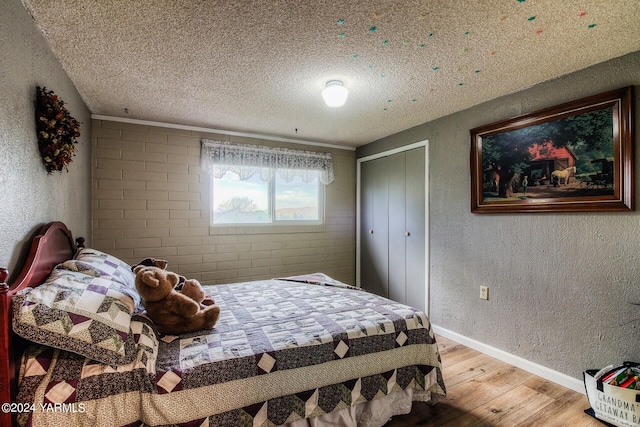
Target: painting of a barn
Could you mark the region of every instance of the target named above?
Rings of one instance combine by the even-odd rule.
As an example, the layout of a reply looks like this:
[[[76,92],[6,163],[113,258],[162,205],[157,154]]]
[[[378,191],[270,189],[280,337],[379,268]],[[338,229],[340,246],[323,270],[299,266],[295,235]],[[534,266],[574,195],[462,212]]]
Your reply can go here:
[[[552,173],[555,171],[563,171],[567,170],[567,180],[575,176],[575,169],[571,169],[576,165],[577,157],[571,148],[567,146],[555,147],[552,141],[545,141],[542,143],[536,143],[528,147],[529,154],[531,159],[524,175],[529,177],[529,185],[547,185],[553,183]]]

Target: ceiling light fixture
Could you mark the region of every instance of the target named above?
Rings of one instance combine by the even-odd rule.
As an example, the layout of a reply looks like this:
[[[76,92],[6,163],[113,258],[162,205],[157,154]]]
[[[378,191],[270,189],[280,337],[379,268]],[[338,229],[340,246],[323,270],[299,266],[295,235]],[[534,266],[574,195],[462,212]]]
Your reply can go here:
[[[346,101],[348,94],[348,90],[343,85],[342,81],[336,80],[331,80],[326,83],[326,88],[322,91],[322,95],[325,102],[329,107],[339,107],[343,105]]]

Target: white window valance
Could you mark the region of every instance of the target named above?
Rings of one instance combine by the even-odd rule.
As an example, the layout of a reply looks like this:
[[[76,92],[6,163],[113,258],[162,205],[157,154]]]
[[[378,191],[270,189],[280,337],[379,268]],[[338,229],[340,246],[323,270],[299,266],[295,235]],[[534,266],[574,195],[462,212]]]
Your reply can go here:
[[[258,172],[263,181],[269,180],[270,170],[275,169],[281,178],[290,183],[295,177],[300,177],[303,182],[311,182],[315,177],[319,177],[321,183],[327,185],[334,181],[334,177],[331,153],[323,153],[262,146],[232,144],[228,142],[207,140],[202,140],[201,153],[202,167],[217,178],[222,178],[226,172],[230,171],[238,174],[241,180],[246,180]],[[317,170],[318,174],[310,173]]]

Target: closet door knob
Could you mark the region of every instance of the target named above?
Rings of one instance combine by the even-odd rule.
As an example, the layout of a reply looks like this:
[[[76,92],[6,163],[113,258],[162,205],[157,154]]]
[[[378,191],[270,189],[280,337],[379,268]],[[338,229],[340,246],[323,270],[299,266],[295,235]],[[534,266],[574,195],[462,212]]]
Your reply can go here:
[[[410,232],[406,231],[405,234],[405,236],[408,236],[406,237],[410,236]]]
[[[373,229],[370,229],[369,232],[369,234],[373,234]]]

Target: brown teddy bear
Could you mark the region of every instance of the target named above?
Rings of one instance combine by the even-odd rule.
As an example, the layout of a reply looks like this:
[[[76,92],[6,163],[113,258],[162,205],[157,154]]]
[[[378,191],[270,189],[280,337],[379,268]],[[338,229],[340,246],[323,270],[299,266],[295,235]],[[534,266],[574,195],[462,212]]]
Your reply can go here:
[[[168,265],[168,261],[163,259],[158,259],[149,257],[140,261],[138,264],[131,266],[131,270],[135,273],[135,268],[139,266],[154,266],[167,271]],[[215,302],[211,296],[205,295],[203,300],[200,303],[201,307],[207,306],[215,304]],[[175,288],[176,290],[180,291],[186,281],[186,277],[178,274],[179,281]]]
[[[204,305],[205,295],[203,288],[196,279],[187,279],[179,291],[174,288],[179,282],[179,275],[154,266],[139,265],[134,268],[136,288],[141,297],[148,316],[155,324],[158,332],[167,335],[176,335],[211,328],[216,324],[220,314],[220,307],[216,305]]]

